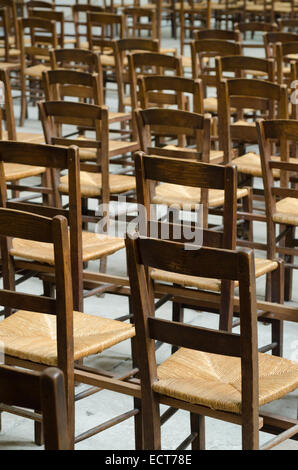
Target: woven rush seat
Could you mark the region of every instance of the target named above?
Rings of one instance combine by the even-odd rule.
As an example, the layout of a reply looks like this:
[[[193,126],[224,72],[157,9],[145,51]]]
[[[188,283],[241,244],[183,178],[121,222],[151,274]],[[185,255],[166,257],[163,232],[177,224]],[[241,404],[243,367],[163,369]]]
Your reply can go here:
[[[211,354],[193,350],[181,348],[157,368],[157,373],[159,380],[153,384],[153,390],[158,393],[193,404],[203,405],[212,409],[241,414],[241,359],[222,355]],[[298,364],[289,360],[275,356],[259,353],[258,357],[259,367],[259,407],[280,398],[296,389],[298,385]]]
[[[4,167],[5,179],[7,181],[13,181],[21,179],[30,177],[37,176],[45,172],[47,170],[43,167],[40,167],[36,166],[19,164],[13,163],[4,163]]]
[[[98,173],[80,172],[80,179],[81,195],[84,197],[94,197],[101,195],[102,185],[102,175]],[[128,191],[135,190],[136,186],[135,178],[132,176],[125,175],[109,174],[110,193],[119,193]],[[59,191],[62,193],[68,194],[68,175],[64,175],[60,180]]]
[[[262,171],[260,155],[253,152],[248,152],[248,153],[234,159],[233,158],[233,163],[235,163],[239,172],[251,175],[258,177],[262,177]],[[280,174],[280,170],[276,169],[273,169],[273,174],[274,178],[279,178]],[[280,161],[280,157],[274,156],[270,157],[274,161]],[[291,158],[288,160],[293,163],[297,163],[297,159]]]
[[[182,66],[185,67],[191,68],[192,66],[191,58],[186,56],[181,56],[182,60]]]
[[[224,153],[220,150],[210,150],[210,163],[218,162],[223,160]],[[184,152],[193,152],[194,150],[195,149],[179,147],[174,145],[169,144],[171,145],[167,145],[162,149],[175,150],[180,150]]]
[[[110,157],[122,154],[122,153],[131,152],[138,150],[139,146],[138,142],[134,141],[123,141],[109,140],[109,155]],[[81,160],[97,160],[96,148],[79,148],[79,155]]]
[[[182,275],[177,273],[154,269],[151,273],[151,276],[154,281],[164,282],[178,284],[185,287],[194,287],[199,289],[220,292],[221,288],[221,281],[217,279],[208,278],[193,276]],[[278,267],[278,262],[267,259],[259,258],[255,258],[255,274],[256,278],[273,271]],[[239,286],[238,285],[238,281],[235,282],[235,287]]]
[[[192,187],[177,185],[169,183],[165,183],[158,185],[155,189],[155,194],[152,200],[153,204],[177,205],[181,207],[185,205],[189,206],[189,210],[195,209],[195,205],[200,204],[201,200],[201,189]],[[209,207],[216,207],[224,204],[224,191],[216,189],[208,189],[208,201]],[[237,190],[237,199],[244,197],[248,195],[248,191],[245,187]]]
[[[17,132],[17,141],[23,142],[40,143],[44,143],[44,135],[42,134],[36,134],[28,132]],[[9,140],[8,137],[8,132],[6,131],[4,131],[2,136],[2,140]]]
[[[82,254],[83,262],[87,262],[91,260],[98,259],[103,256],[108,256],[123,248],[124,248],[124,240],[116,237],[109,237],[108,235],[82,231]],[[10,255],[29,260],[32,260],[51,265],[55,265],[53,245],[48,243],[39,242],[14,238],[12,241],[12,247],[10,251]]]
[[[43,364],[57,366],[56,318],[54,315],[49,315],[36,312],[29,312],[20,310],[4,320],[0,322],[0,340],[4,343],[5,354]],[[74,312],[74,361],[90,355],[99,353],[119,342],[131,338],[136,334],[133,325],[118,321],[86,314],[79,312]]]
[[[290,197],[286,197],[276,203],[276,212],[273,216],[273,221],[279,223],[288,224],[298,226],[298,199]]]
[[[37,64],[39,65],[32,66],[25,69],[25,75],[32,76],[30,77],[41,79],[43,70],[44,71],[48,71],[52,69],[51,68],[43,64]]]
[[[120,120],[126,121],[125,120],[131,119],[131,115],[130,113],[120,112],[113,112],[109,111],[109,123],[121,121]]]

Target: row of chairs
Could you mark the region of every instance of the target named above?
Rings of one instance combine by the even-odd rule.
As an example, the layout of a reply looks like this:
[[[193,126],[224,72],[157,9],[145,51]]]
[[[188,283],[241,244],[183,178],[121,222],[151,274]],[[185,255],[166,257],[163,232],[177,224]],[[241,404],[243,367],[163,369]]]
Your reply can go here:
[[[282,435],[265,445],[267,449],[285,439],[297,435],[297,422],[259,414],[258,407],[297,388],[297,365],[275,355],[257,354],[257,326],[254,259],[253,254],[228,250],[225,246],[234,235],[227,236],[228,227],[221,233],[206,229],[203,248],[195,250],[185,250],[185,241],[173,242],[142,238],[134,242],[129,236],[126,242],[131,291],[130,297],[136,330],[136,352],[141,381],[109,379],[79,365],[73,365],[73,360],[103,349],[135,334],[132,325],[110,321],[100,345],[99,340],[103,325],[109,321],[79,313],[74,314],[74,347],[72,338],[71,259],[68,242],[67,219],[56,214],[53,220],[43,216],[36,217],[41,208],[36,206],[32,215],[25,206],[20,206],[25,212],[14,209],[1,209],[2,215],[1,234],[49,243],[54,240],[56,300],[11,292],[11,288],[1,292],[3,305],[19,309],[0,324],[0,337],[4,344],[7,363],[32,368],[36,364],[57,365],[64,371],[68,396],[68,427],[72,431],[73,379],[134,396],[139,405],[124,417],[138,415],[141,422],[136,423],[143,448],[151,449],[160,448],[159,402],[175,409],[183,408],[191,412],[191,439],[187,443],[193,442],[193,448],[204,448],[204,415],[214,417],[242,425],[243,448],[248,449],[258,448],[258,433],[259,427],[274,433],[282,428],[287,430]],[[221,294],[216,298],[217,310],[225,316],[225,308],[228,301],[227,293],[239,280],[241,336],[224,332],[213,332],[174,321],[161,320],[154,314],[153,299],[160,283],[159,272],[169,274],[168,282],[173,282],[173,275],[193,280],[201,283],[200,290],[208,289],[207,295],[196,302],[197,308],[210,300],[210,282],[222,279]],[[231,224],[231,207],[235,206],[237,179],[235,166],[226,167],[182,160],[136,154],[135,159],[139,191],[148,203],[150,189],[148,182],[153,180],[208,189],[213,188],[225,190],[225,223]],[[260,134],[264,139],[297,138],[297,125],[288,121],[264,121],[259,124]],[[77,150],[27,144],[32,160],[45,159],[45,149],[49,154],[55,152],[57,166],[62,166],[57,156],[79,161]],[[223,391],[222,380],[226,381],[226,374],[206,380],[207,366],[211,361],[217,369],[223,360],[233,373],[232,383],[236,384],[240,379],[244,385],[235,395],[234,388]],[[158,381],[154,357],[154,339],[182,347],[158,368]],[[24,151],[25,145],[10,142],[1,144],[1,161],[27,161]],[[55,328],[48,315],[57,313],[57,338],[48,338],[46,345],[37,338],[33,341],[32,334],[33,326]],[[270,160],[270,151],[265,157],[268,167],[283,169],[282,165]],[[7,242],[2,241],[2,269],[6,264]],[[191,289],[184,288],[179,294],[182,303]],[[30,342],[21,340],[29,327]],[[283,164],[286,170],[294,171],[294,165]],[[278,311],[274,316],[277,326],[280,321]],[[234,356],[242,358],[242,366],[235,361]],[[282,189],[278,188],[272,195],[282,194]],[[190,376],[189,380],[185,375],[186,363]],[[82,327],[86,334],[81,342]],[[108,340],[108,331],[114,336]],[[260,379],[260,387],[258,392],[258,375]],[[161,286],[166,278],[161,277]],[[200,350],[195,356],[194,349]],[[140,268],[144,264],[145,271]],[[232,356],[229,362],[227,356]]]

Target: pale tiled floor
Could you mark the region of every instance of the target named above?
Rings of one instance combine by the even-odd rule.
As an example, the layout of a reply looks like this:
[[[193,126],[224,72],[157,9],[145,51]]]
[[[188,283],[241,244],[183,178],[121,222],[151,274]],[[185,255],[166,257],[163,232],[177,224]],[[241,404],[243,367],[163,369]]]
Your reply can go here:
[[[83,400],[76,404],[76,435],[104,421],[133,408],[133,400],[129,397],[107,391],[103,391],[95,395]],[[129,450],[134,449],[134,430],[132,418],[104,432],[78,444],[75,449],[102,450]],[[2,430],[0,434],[0,449],[16,449],[39,450],[33,443],[33,423],[29,420],[4,413],[2,417]],[[207,448],[212,450],[225,449],[239,449],[241,445],[241,431],[238,426],[210,419],[206,419],[206,430]],[[127,341],[108,350],[99,357],[92,357],[88,359],[88,364],[102,367],[120,373],[131,368],[130,353],[130,343]],[[107,295],[102,298],[93,297],[85,300],[85,313],[115,318],[128,312],[127,300],[113,295]],[[180,411],[162,427],[162,447],[168,450],[176,448],[189,432],[189,418],[186,412]],[[298,359],[298,324],[285,322],[285,357]],[[296,392],[268,407],[286,416],[297,417],[297,403],[298,393]],[[208,327],[217,327],[217,317],[213,315],[190,310],[186,310],[185,318],[187,322]],[[108,271],[113,274],[126,274],[125,254],[123,250],[109,258]],[[30,109],[29,116],[24,128],[29,131],[40,129],[40,125],[37,121],[36,109]],[[270,327],[259,323],[259,345],[266,344],[270,339]],[[41,284],[36,280],[29,280],[19,288],[22,290],[41,293]],[[256,240],[265,241],[264,227],[260,224],[256,223],[254,227]],[[170,40],[169,27],[163,28],[165,38],[162,45],[166,47],[175,44],[178,48],[178,41]],[[277,448],[287,450],[292,449],[298,450],[298,443],[293,441],[287,441]],[[169,353],[169,346],[163,346],[158,352],[158,362],[164,360]],[[160,315],[168,318],[172,308],[168,303],[159,310]],[[298,294],[296,290],[298,279],[295,273],[293,304],[298,306]],[[257,288],[258,295],[262,296],[264,291],[264,285],[263,281],[258,281]],[[115,107],[115,94],[109,94],[108,103]],[[261,443],[270,438],[268,434],[260,433]],[[89,269],[98,270],[97,263],[90,263]],[[84,386],[78,386],[77,391],[82,390]],[[16,116],[19,110],[16,106]]]

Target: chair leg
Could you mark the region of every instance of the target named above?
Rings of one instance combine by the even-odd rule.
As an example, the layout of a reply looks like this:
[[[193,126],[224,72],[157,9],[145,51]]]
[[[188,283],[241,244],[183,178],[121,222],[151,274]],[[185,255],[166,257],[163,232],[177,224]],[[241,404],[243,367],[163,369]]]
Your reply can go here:
[[[190,414],[190,419],[191,433],[196,433],[197,435],[192,443],[192,450],[205,450],[205,417],[197,414],[191,413]]]
[[[282,304],[284,303],[284,266],[282,262],[280,262],[277,269],[271,273],[271,290],[272,292],[271,297],[271,301]],[[277,347],[272,350],[273,355],[282,357],[283,353],[283,322],[280,320],[273,319],[271,323],[272,333],[272,342],[277,342]]]
[[[41,446],[42,446],[44,442],[43,435],[43,427],[41,422],[35,421],[34,424],[34,441],[36,445]],[[34,410],[39,413],[40,413],[40,410]]]
[[[172,321],[179,322],[181,322],[182,323],[184,319],[184,309],[182,305],[175,302],[173,302],[172,307]],[[172,354],[178,350],[178,347],[176,346],[172,346]]]
[[[290,268],[285,268],[285,300],[289,302],[292,298],[292,292],[293,274],[293,270]],[[293,247],[293,244],[295,236],[295,227],[291,227],[285,237],[285,246],[288,247]],[[294,257],[290,255],[286,255],[285,258],[285,262],[289,264],[292,264],[294,260]]]
[[[26,90],[26,78],[23,73],[22,75],[21,73],[21,105],[20,122],[19,124],[21,128],[24,125],[25,117],[27,113],[27,109]]]

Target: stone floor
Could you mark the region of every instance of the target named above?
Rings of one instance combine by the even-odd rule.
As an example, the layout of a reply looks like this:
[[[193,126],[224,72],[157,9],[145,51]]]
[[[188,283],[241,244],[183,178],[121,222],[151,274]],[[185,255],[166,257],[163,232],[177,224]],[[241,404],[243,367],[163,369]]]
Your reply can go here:
[[[76,435],[104,421],[133,408],[133,400],[129,397],[107,391],[103,391],[76,403]],[[2,430],[0,434],[0,450],[35,450],[42,449],[33,444],[33,422],[28,420],[5,413],[2,416]],[[134,424],[132,418],[120,424],[75,446],[77,450],[134,450]],[[206,430],[207,448],[213,450],[226,449],[224,450],[241,449],[241,428],[235,425],[206,418]],[[131,367],[130,343],[126,341],[106,351],[99,357],[92,356],[85,362],[93,366],[98,366],[120,374]],[[94,297],[85,300],[84,312],[111,318],[115,318],[128,312],[128,304],[126,299],[112,295],[106,295],[102,298]],[[180,411],[162,427],[162,448],[168,450],[175,449],[189,433],[189,422],[188,413]],[[298,360],[298,324],[285,322],[285,357]],[[294,392],[285,398],[266,407],[286,416],[296,417],[298,393]],[[216,315],[186,309],[185,320],[192,324],[216,328],[218,320]],[[125,255],[124,250],[108,258],[108,271],[113,274],[125,275],[126,271]],[[41,129],[40,124],[37,120],[36,108],[30,108],[29,117],[26,121],[23,130],[31,131]],[[41,293],[41,284],[36,280],[30,280],[20,286],[20,290],[37,293]],[[270,339],[270,327],[259,323],[259,346],[266,344]],[[175,46],[179,47],[178,42],[170,39],[169,28],[167,24],[163,30],[164,37],[162,47]],[[265,226],[259,223],[254,224],[255,237],[256,241],[265,241]],[[298,451],[298,442],[288,441],[277,447],[284,450],[294,449]],[[163,346],[157,353],[158,362],[163,361],[169,353],[169,346]],[[159,310],[159,315],[168,319],[171,311],[171,305],[167,304]],[[297,276],[295,273],[294,282],[294,295],[292,304],[298,306]],[[264,283],[261,279],[257,284],[257,292],[260,299],[264,294]],[[115,93],[110,93],[108,97],[108,104],[115,110]],[[271,438],[268,434],[260,433],[261,443]],[[99,268],[97,263],[90,263],[88,268],[95,271]],[[82,385],[77,387],[76,392],[84,389]],[[17,105],[15,110],[18,117],[19,109]]]

